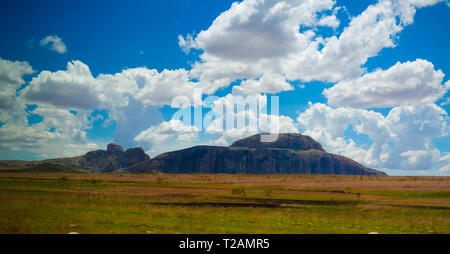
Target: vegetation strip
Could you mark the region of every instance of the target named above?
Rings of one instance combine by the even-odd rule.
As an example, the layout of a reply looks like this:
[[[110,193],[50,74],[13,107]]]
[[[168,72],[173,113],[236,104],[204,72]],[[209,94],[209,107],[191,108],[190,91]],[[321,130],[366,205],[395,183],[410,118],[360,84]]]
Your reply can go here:
[[[263,203],[242,203],[220,202],[151,202],[147,204],[153,205],[164,206],[174,206],[195,207],[242,207],[263,208],[301,208],[299,207],[288,207],[281,205],[283,204]]]

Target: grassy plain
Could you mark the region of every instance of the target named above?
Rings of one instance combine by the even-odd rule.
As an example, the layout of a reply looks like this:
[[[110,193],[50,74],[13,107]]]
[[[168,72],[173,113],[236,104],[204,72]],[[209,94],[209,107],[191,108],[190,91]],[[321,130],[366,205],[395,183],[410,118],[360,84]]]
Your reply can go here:
[[[366,234],[370,232],[389,233],[450,233],[450,177],[347,176],[325,175],[215,175],[193,174],[178,175],[162,174],[73,174],[9,173],[0,171],[0,233],[67,233],[73,231],[80,233],[265,233],[359,233]]]

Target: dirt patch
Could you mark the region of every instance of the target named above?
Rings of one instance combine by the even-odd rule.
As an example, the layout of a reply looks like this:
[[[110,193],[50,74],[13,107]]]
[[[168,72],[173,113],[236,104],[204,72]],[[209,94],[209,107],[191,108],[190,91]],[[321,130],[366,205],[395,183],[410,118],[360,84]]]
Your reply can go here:
[[[161,195],[155,196],[156,198],[167,199],[186,199],[186,198],[190,199],[198,197],[198,195],[192,194],[164,194],[166,195]]]
[[[404,205],[398,204],[400,205],[387,205],[387,206],[403,208],[408,208],[423,209],[427,209],[444,210],[450,210],[450,207],[444,206],[437,206],[419,205]]]
[[[226,197],[226,199],[238,200],[243,201],[250,202],[254,202],[268,204],[290,204],[311,205],[355,205],[359,203],[355,201],[333,201],[311,200],[305,200],[283,199],[276,199],[254,198],[246,198],[230,197]]]

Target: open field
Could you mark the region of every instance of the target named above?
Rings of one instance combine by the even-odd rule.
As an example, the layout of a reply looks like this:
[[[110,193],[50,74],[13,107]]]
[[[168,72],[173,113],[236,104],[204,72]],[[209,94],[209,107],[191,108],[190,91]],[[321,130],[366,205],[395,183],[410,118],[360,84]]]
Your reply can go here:
[[[361,233],[366,234],[370,232],[389,233],[450,233],[450,177],[345,176],[327,175],[213,175],[191,174],[184,175],[152,174],[135,175],[129,174],[55,174],[33,173],[9,173],[0,171],[0,233],[67,233],[73,231],[81,233]]]

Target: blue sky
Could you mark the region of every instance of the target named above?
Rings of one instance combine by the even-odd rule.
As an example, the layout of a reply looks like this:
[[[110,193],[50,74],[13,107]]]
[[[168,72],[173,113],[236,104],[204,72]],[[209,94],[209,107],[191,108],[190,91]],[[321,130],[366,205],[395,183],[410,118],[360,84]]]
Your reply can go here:
[[[202,88],[204,98],[212,94],[222,99],[240,95],[275,96],[280,98],[281,131],[298,131],[314,137],[329,151],[350,157],[370,167],[384,170],[393,175],[450,175],[449,99],[450,11],[447,1],[412,1],[384,0],[378,1],[322,0],[307,4],[302,0],[261,2],[256,0],[240,1],[232,5],[233,1],[177,0],[133,1],[19,1],[4,3],[0,11],[0,25],[3,38],[0,42],[0,84],[3,88],[0,98],[6,102],[0,105],[0,159],[36,159],[78,155],[93,149],[104,148],[107,143],[114,142],[125,147],[142,146],[152,157],[160,153],[199,144],[226,145],[255,131],[250,129],[226,132],[202,130],[198,131],[170,119],[178,109],[170,107],[170,98],[191,93],[193,87]]]

